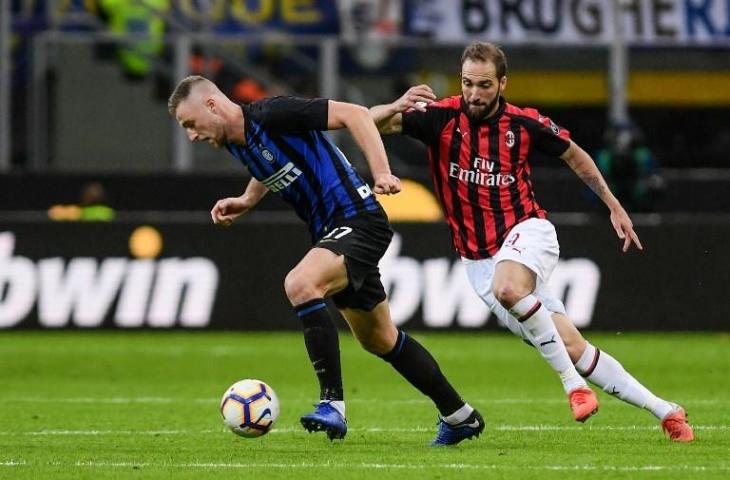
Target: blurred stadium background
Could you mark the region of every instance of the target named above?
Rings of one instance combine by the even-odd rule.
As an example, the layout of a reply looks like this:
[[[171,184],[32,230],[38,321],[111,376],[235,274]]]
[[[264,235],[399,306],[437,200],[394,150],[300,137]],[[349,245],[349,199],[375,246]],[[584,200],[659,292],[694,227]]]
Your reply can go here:
[[[212,228],[207,213],[217,198],[241,193],[248,175],[228,153],[189,143],[166,110],[166,99],[178,79],[193,73],[207,75],[239,102],[284,93],[335,98],[370,106],[398,98],[411,84],[427,82],[442,96],[459,93],[459,57],[464,45],[477,38],[495,41],[506,49],[510,66],[507,101],[536,108],[570,130],[575,140],[594,156],[634,218],[646,251],[622,255],[602,205],[561,161],[536,159],[534,181],[539,202],[551,213],[561,238],[563,259],[551,284],[565,298],[569,313],[582,328],[601,330],[726,330],[730,309],[724,299],[730,261],[726,240],[730,231],[730,4],[724,0],[576,0],[572,1],[450,0],[8,0],[0,6],[0,328],[94,328],[299,329],[281,290],[284,275],[308,247],[305,229],[272,194],[247,218],[229,230]],[[386,203],[398,234],[382,265],[396,321],[407,329],[490,329],[498,327],[471,292],[435,206],[423,147],[409,138],[385,138],[394,173],[408,180],[404,193]],[[333,134],[363,174],[368,169],[346,133]]]

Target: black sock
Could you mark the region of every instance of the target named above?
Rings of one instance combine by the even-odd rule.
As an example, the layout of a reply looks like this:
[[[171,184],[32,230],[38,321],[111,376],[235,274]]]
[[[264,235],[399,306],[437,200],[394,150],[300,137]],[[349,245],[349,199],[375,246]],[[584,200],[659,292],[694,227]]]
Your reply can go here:
[[[426,349],[415,340],[408,336],[404,332],[399,330],[398,337],[394,348],[388,353],[380,357],[391,364],[397,371],[416,388],[434,402],[442,416],[448,416],[466,404],[450,384],[441,371],[436,361]]]
[[[320,384],[320,400],[344,400],[343,393],[338,334],[324,300],[320,298],[311,300],[299,305],[294,308],[302,323],[305,343],[308,354],[314,368]]]

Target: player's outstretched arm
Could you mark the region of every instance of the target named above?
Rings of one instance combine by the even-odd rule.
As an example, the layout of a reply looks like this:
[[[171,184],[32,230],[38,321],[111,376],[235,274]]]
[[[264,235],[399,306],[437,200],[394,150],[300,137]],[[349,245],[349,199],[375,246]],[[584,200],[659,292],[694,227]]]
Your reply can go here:
[[[373,176],[375,193],[388,195],[397,193],[402,189],[399,178],[392,175],[382,140],[378,131],[370,116],[368,109],[359,105],[329,100],[328,111],[328,129],[347,128],[365,156]]]
[[[244,193],[238,197],[231,197],[218,200],[211,211],[211,216],[214,224],[219,224],[224,226],[228,226],[234,222],[237,218],[246,213],[258,203],[268,191],[264,184],[253,178],[251,178]]]
[[[436,100],[436,96],[428,85],[424,84],[412,87],[402,96],[393,103],[373,106],[369,110],[371,116],[381,134],[393,134],[402,132],[402,113],[411,108],[421,111],[425,111],[426,105]]]
[[[571,141],[568,149],[560,156],[570,167],[592,190],[606,205],[610,211],[610,219],[619,239],[623,240],[622,251],[627,252],[633,242],[639,250],[643,250],[643,246],[633,228],[633,224],[629,216],[618,200],[612,193],[590,155],[579,146]]]

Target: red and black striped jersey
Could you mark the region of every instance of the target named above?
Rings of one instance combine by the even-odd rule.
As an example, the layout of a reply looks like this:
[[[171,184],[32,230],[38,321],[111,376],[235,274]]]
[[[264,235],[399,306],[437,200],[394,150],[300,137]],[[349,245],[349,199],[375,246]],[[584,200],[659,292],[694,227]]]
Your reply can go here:
[[[404,113],[402,123],[403,133],[420,140],[426,144],[435,189],[450,228],[455,249],[461,256],[471,259],[488,258],[496,254],[511,228],[527,218],[546,218],[546,212],[536,203],[531,180],[530,159],[537,153],[558,157],[568,149],[571,134],[534,109],[517,107],[505,102],[501,97],[498,110],[490,117],[480,121],[471,120],[465,113],[462,96],[452,96],[430,104],[424,113],[413,109]]]

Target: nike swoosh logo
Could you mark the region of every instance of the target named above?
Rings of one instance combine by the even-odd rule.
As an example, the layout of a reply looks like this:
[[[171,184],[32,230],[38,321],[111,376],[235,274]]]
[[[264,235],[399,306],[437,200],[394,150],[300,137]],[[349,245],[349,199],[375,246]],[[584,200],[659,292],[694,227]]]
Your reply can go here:
[[[477,428],[481,425],[480,424],[478,420],[473,420],[475,421],[471,424],[467,424],[466,426],[472,428]]]

